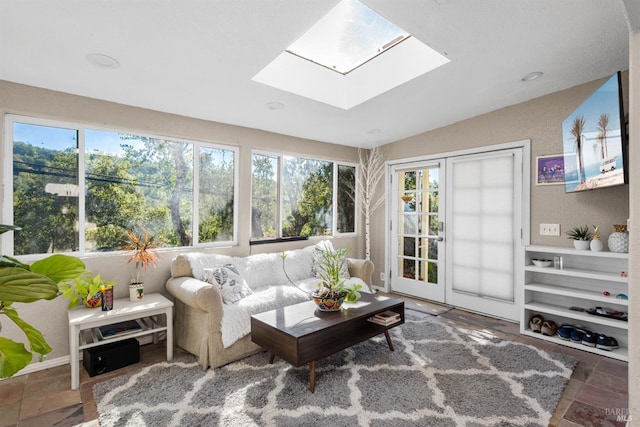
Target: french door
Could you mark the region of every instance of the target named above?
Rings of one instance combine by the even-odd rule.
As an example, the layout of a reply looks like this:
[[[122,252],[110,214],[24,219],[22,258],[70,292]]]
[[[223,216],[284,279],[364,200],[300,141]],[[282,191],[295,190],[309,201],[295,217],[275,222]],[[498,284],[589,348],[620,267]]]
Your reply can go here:
[[[453,156],[421,163],[409,163],[392,166],[390,170],[391,183],[390,200],[390,290],[512,320],[518,320],[518,275],[515,267],[521,263],[518,247],[522,246],[523,210],[523,184],[522,147],[482,153]]]
[[[447,259],[451,261],[446,266],[447,287],[446,302],[454,306],[513,320],[518,320],[518,277],[515,265],[522,265],[517,247],[522,246],[522,150],[518,149],[449,158],[447,179],[449,194],[446,216],[448,227]]]
[[[444,258],[442,228],[439,214],[443,204],[442,165],[442,161],[432,161],[425,163],[395,167],[392,172],[391,210],[393,214],[392,225],[392,246],[391,287],[394,291],[444,303],[445,294],[444,273]]]

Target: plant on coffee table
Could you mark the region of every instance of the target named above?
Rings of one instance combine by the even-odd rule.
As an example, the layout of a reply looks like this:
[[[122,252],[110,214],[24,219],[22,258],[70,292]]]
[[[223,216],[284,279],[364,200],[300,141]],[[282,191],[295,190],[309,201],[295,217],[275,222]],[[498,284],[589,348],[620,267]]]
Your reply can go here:
[[[351,302],[357,301],[361,296],[360,291],[363,287],[358,284],[353,284],[349,285],[345,283],[348,277],[348,270],[346,258],[349,249],[338,249],[334,251],[330,247],[322,246],[316,249],[317,253],[316,270],[319,280],[316,290],[310,294],[321,311],[336,311],[340,309],[344,301]],[[286,272],[285,265],[286,254],[282,252],[283,265],[283,269],[288,280],[297,287],[297,286],[289,277]]]

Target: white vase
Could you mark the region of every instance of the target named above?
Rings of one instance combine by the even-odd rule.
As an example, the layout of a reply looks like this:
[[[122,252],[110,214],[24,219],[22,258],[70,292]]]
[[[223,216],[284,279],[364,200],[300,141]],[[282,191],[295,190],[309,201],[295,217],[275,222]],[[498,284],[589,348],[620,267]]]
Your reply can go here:
[[[130,301],[137,301],[143,299],[144,295],[144,283],[135,283],[129,285],[129,295]]]
[[[584,240],[573,240],[574,247],[579,250],[588,250],[590,247],[590,241]]]
[[[603,251],[604,245],[600,239],[592,239],[590,243],[590,247],[591,251],[598,252]]]
[[[625,231],[626,232],[615,232],[610,235],[608,239],[608,247],[611,252],[624,253],[628,253],[629,247],[629,233]]]

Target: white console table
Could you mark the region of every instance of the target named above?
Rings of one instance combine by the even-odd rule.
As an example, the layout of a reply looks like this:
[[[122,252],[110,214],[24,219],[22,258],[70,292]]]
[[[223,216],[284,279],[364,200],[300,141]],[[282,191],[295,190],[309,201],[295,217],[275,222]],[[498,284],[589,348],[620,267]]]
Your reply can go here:
[[[79,385],[79,356],[81,350],[140,336],[153,334],[154,343],[158,343],[158,333],[166,330],[166,341],[167,361],[171,361],[173,357],[173,303],[158,293],[145,294],[142,300],[132,302],[127,298],[114,300],[113,309],[109,311],[103,311],[99,308],[76,307],[68,312],[70,358],[71,370],[71,389],[77,389]],[[101,326],[122,322],[129,320],[138,320],[143,326],[143,330],[104,340],[99,340],[96,329]],[[166,325],[159,323],[157,315],[165,315]]]

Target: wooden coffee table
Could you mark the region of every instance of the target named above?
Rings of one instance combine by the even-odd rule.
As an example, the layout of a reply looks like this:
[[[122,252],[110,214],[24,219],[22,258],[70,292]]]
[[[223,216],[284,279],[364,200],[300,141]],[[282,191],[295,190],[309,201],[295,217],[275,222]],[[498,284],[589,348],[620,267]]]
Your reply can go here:
[[[269,363],[273,363],[274,357],[278,356],[297,367],[309,363],[310,392],[315,392],[315,362],[377,335],[384,334],[390,350],[394,351],[393,345],[388,330],[404,323],[404,304],[403,300],[363,293],[361,299],[354,303],[345,303],[342,310],[337,312],[324,312],[317,310],[315,303],[310,301],[254,315],[251,318],[251,340],[271,353]],[[387,310],[393,311],[400,314],[401,318],[399,322],[386,326],[379,325],[366,320],[372,316]]]

